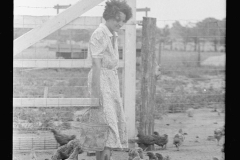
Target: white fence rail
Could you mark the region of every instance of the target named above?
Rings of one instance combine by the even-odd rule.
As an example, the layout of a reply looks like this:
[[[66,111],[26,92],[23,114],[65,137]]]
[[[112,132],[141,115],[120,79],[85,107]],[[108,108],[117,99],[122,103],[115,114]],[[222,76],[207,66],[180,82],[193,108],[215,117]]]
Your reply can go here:
[[[98,99],[84,98],[13,98],[13,107],[69,107],[76,106],[81,107],[94,106],[98,106]]]
[[[19,68],[25,68],[23,67],[30,68],[90,68],[91,66],[91,61],[90,61],[86,59],[15,59],[13,65],[14,67]],[[120,68],[124,67],[124,61],[122,60],[119,61],[119,66]]]

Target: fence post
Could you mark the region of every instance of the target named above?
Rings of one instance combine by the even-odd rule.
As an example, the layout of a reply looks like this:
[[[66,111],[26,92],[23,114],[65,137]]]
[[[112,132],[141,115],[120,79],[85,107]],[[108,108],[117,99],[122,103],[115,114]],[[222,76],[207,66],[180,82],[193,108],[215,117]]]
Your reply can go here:
[[[197,38],[198,44],[198,53],[197,64],[199,68],[201,65],[201,58],[200,45],[200,38],[199,37]]]
[[[44,146],[43,147],[45,151],[45,136],[44,138]]]
[[[34,148],[34,144],[33,137],[31,138],[32,140],[32,150]]]
[[[142,60],[141,73],[141,98],[142,102],[140,110],[141,110],[140,117],[140,125],[139,132],[141,132],[144,134],[151,135],[154,130],[154,119],[155,103],[156,81],[155,75],[156,61],[155,47],[156,23],[156,18],[148,18],[144,17],[143,19],[142,36],[142,43],[141,56]]]
[[[162,47],[162,43],[160,41],[158,51],[158,60],[157,58],[158,66],[161,62],[161,55]]]
[[[44,93],[43,97],[46,98],[48,98],[48,88],[47,81],[44,81],[44,87],[45,85],[44,89]]]
[[[21,138],[19,138],[19,150],[21,150]]]
[[[125,40],[124,44],[125,52],[123,57],[124,57],[123,81],[123,105],[125,113],[126,118],[128,135],[128,139],[134,139],[135,137],[135,102],[136,82],[136,23],[136,0],[127,0],[128,5],[132,8],[133,17],[129,20],[125,26]],[[129,148],[133,148],[135,144],[133,143],[129,143]]]

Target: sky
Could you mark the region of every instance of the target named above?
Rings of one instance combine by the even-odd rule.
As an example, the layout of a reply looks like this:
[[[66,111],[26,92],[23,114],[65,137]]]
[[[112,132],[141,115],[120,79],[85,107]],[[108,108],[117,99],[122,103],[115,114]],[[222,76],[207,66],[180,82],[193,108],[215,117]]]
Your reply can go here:
[[[152,17],[157,19],[157,25],[160,26],[174,22],[176,19],[183,23],[188,21],[195,22],[200,21],[208,17],[212,17],[220,20],[226,17],[226,0],[136,0],[136,8],[143,8],[147,7],[151,9],[148,13],[148,17]],[[14,15],[26,15],[39,16],[48,15],[53,16],[57,14],[57,10],[52,7],[57,4],[62,5],[69,5],[69,4],[73,5],[79,0],[19,0],[14,0]],[[102,16],[104,5],[106,0],[82,15],[83,16]],[[145,17],[145,12],[136,12],[136,20],[142,20],[143,17]],[[61,9],[60,12],[64,11],[64,9]],[[46,7],[44,8],[38,8],[40,7]]]

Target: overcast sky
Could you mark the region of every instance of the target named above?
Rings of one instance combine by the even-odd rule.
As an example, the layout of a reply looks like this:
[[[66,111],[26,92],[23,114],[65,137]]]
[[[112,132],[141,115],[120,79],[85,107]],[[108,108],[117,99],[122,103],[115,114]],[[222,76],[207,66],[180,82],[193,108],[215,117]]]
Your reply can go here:
[[[151,10],[148,14],[148,17],[152,17],[157,18],[159,24],[165,24],[177,20],[185,20],[198,21],[208,17],[212,17],[220,20],[226,17],[226,0],[136,0],[136,8],[143,8],[147,7]],[[79,0],[14,0],[14,15],[32,15],[36,16],[47,15],[56,15],[56,10],[52,8],[55,4],[65,5],[74,4]],[[89,11],[83,14],[82,16],[102,16],[103,11],[104,7],[105,1],[100,4]],[[145,12],[137,12],[136,17],[137,20],[141,20],[145,16]],[[29,7],[51,7],[49,8],[26,8]],[[61,13],[64,10],[60,10]]]

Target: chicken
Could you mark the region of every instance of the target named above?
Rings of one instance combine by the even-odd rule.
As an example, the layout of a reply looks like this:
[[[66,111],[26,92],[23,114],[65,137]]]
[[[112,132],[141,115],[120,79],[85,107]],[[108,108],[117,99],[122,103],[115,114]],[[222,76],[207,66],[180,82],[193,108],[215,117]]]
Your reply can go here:
[[[217,145],[219,145],[219,141],[221,140],[222,136],[226,135],[225,134],[225,127],[220,127],[222,128],[218,128],[214,130],[214,137],[217,141]]]
[[[163,160],[170,160],[170,158],[167,154],[167,156],[165,156]]]
[[[174,136],[173,143],[177,148],[178,152],[179,150],[179,146],[182,145],[183,142],[185,138],[184,135],[187,135],[187,133],[182,133],[182,129],[180,129],[178,133]]]
[[[127,160],[139,160],[137,159],[142,160],[143,158],[143,152],[142,148],[138,147],[137,148],[131,149],[129,151],[128,156],[129,154],[129,159]]]
[[[37,156],[36,155],[35,150],[36,149],[32,148],[30,154],[30,159],[33,160],[37,160]]]
[[[212,160],[219,160],[219,158],[215,157],[213,157]]]
[[[158,159],[159,160],[163,160],[163,158],[162,154],[158,153],[155,154],[155,155]]]
[[[139,133],[137,136],[138,138],[138,140],[136,141],[139,146],[140,147],[144,150],[147,150],[150,146],[154,145],[155,141],[155,138],[151,135],[144,135]]]
[[[159,159],[155,156],[157,155],[153,155],[155,154],[151,152],[147,152],[147,156],[149,157],[149,160],[157,160]]]
[[[158,159],[159,160],[170,160],[169,156],[168,155],[165,157],[163,157],[160,153],[156,153],[155,155]]]
[[[79,140],[77,139],[75,139],[68,142],[68,143],[64,145],[59,147],[52,157],[51,159],[54,160],[66,159],[70,157],[70,156],[75,157],[79,154],[83,153],[83,151],[80,146],[79,144],[80,144]]]
[[[136,148],[138,152],[141,159],[144,159],[143,154],[143,149],[139,147]]]
[[[140,160],[140,157],[138,151],[136,149],[132,149],[131,151],[130,149],[128,156],[129,156],[128,160],[132,160],[137,159],[135,160],[139,159]]]
[[[76,138],[76,136],[74,135],[69,136],[69,135],[59,133],[59,132],[54,129],[51,129],[51,133],[52,131],[54,135],[54,137],[58,144],[59,142],[60,146],[62,146],[66,144],[70,141]]]
[[[160,136],[158,132],[153,132],[153,135],[152,135],[155,139],[155,144],[162,147],[163,149],[163,146],[165,150],[166,148],[166,146],[168,142],[168,136],[169,135],[165,134],[162,136]]]
[[[186,112],[188,116],[189,117],[193,117],[194,109],[192,108],[190,108],[186,110]]]

